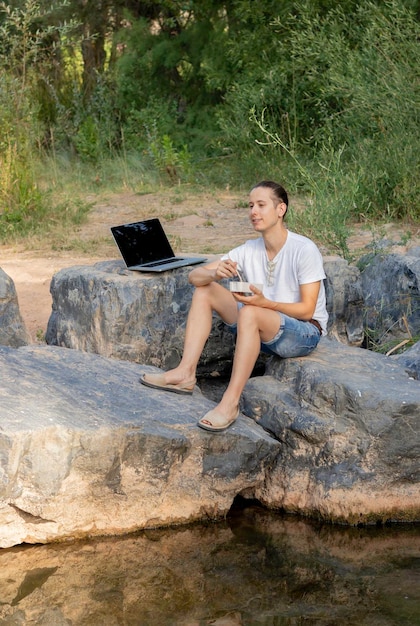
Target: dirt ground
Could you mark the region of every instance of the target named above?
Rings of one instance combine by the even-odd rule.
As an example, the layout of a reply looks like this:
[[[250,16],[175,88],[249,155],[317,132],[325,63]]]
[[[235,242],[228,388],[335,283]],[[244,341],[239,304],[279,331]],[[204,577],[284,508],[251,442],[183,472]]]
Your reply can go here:
[[[72,241],[79,240],[89,252],[79,252],[80,247],[70,250],[55,250],[48,240],[37,246],[0,246],[0,266],[14,281],[18,297],[20,311],[33,342],[39,342],[43,340],[51,310],[52,301],[49,289],[52,276],[60,269],[78,265],[89,265],[102,260],[121,258],[110,233],[111,226],[159,216],[176,252],[194,252],[211,256],[226,251],[255,235],[249,223],[245,197],[241,197],[228,191],[214,195],[184,195],[176,189],[155,194],[120,193],[92,200],[93,206],[85,224],[68,235],[69,249]],[[357,228],[349,243],[350,249],[357,250],[363,248],[371,242],[374,236],[370,230]],[[400,242],[408,228],[396,228],[392,223],[381,227],[381,235],[398,243],[398,251],[403,254],[405,249]],[[420,245],[420,227],[410,229],[412,234],[407,246]],[[321,243],[317,242],[325,255]]]

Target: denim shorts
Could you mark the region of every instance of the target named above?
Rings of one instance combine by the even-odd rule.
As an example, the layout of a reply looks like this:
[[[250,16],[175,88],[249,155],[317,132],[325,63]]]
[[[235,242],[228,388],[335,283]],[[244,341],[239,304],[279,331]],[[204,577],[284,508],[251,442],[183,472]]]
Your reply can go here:
[[[279,356],[283,358],[288,358],[305,356],[312,352],[318,344],[321,337],[319,331],[312,323],[299,320],[279,313],[282,321],[279,329],[276,335],[268,342],[261,342],[261,351],[265,353]],[[226,324],[230,331],[236,335],[237,331],[237,324]]]

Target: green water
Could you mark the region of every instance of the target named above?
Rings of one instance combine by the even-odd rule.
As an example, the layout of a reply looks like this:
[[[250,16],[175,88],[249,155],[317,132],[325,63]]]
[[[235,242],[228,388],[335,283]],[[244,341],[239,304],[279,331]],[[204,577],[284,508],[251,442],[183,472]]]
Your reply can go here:
[[[202,626],[210,624],[221,626],[255,625],[272,626],[318,625],[323,626],[418,626],[420,622],[420,527],[351,528],[326,526],[270,512],[252,506],[244,510],[236,509],[224,522],[144,532],[122,538],[113,538],[56,545],[23,547],[0,551],[0,624],[15,625],[69,626],[73,625],[106,626]]]

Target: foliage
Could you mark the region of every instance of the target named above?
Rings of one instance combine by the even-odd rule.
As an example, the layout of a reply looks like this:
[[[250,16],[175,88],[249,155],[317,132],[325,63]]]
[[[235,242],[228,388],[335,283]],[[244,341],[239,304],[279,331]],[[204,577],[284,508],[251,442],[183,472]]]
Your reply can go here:
[[[0,218],[3,234],[26,220],[35,211],[38,215],[43,212],[43,206],[40,192],[36,185],[30,172],[22,162],[16,144],[9,146],[3,150],[0,156],[0,197],[1,207]]]
[[[419,138],[420,87],[418,74],[420,1],[414,0],[283,0],[261,0],[257,3],[246,0],[164,0],[158,1],[108,0],[99,6],[94,0],[53,2],[50,9],[48,0],[15,0],[0,5],[0,156],[3,166],[0,175],[0,215],[9,214],[10,223],[23,223],[10,216],[45,210],[48,195],[40,194],[34,176],[34,160],[50,155],[77,170],[81,163],[103,172],[106,163],[135,160],[153,179],[174,184],[199,181],[239,187],[268,176],[282,180],[290,190],[307,198],[307,210],[295,214],[296,225],[347,255],[348,224],[353,220],[420,219],[418,186],[420,153]]]
[[[418,64],[420,33],[418,21],[397,1],[384,2],[381,6],[371,2],[354,3],[353,11],[349,12],[340,4],[320,14],[311,3],[303,0],[294,4],[299,10],[298,17],[292,14],[285,20],[275,19],[272,26],[277,34],[275,59],[267,62],[263,75],[248,75],[247,80],[233,85],[226,99],[226,106],[219,111],[226,144],[233,154],[250,146],[252,137],[260,144],[268,144],[266,154],[272,155],[273,146],[277,146],[279,160],[288,171],[295,170],[297,188],[309,195],[310,210],[305,214],[312,217],[314,208],[319,207],[324,219],[315,211],[318,228],[323,230],[321,224],[327,222],[331,232],[327,239],[336,236],[339,249],[345,252],[345,225],[349,220],[406,218],[418,220],[420,216],[418,185],[420,157],[419,119],[420,113],[420,86],[418,78]]]
[[[6,238],[16,232],[29,233],[41,221],[48,216],[48,195],[41,193],[36,181],[33,156],[42,140],[42,128],[39,123],[39,103],[35,97],[37,84],[46,60],[46,48],[57,29],[47,25],[43,29],[40,24],[45,15],[41,10],[39,3],[34,0],[25,0],[22,7],[13,8],[10,4],[0,3],[0,26],[0,123],[2,130],[0,141],[0,221],[2,226],[1,237]]]
[[[179,151],[175,148],[172,140],[167,134],[160,138],[152,139],[149,143],[150,155],[159,172],[165,173],[172,182],[180,182],[182,174],[188,175],[191,170],[191,160],[188,150],[185,146]]]
[[[264,123],[264,115],[258,120],[253,110],[252,115],[254,121],[265,137],[265,142],[257,141],[263,145],[273,145],[281,148],[295,164],[300,180],[305,185],[309,192],[306,201],[306,211],[299,213],[289,214],[290,223],[309,235],[321,240],[331,248],[348,258],[349,254],[347,239],[349,233],[347,224],[358,185],[355,172],[348,172],[345,177],[342,173],[342,161],[345,148],[336,149],[331,145],[320,154],[315,173],[311,172],[312,163],[306,166],[300,161],[294,150],[289,148],[282,140],[279,134],[268,131]]]
[[[73,78],[62,90],[60,94],[54,94],[55,102],[55,120],[52,126],[54,131],[51,135],[50,149],[52,146],[55,151],[66,149],[81,160],[96,163],[104,156],[108,157],[116,154],[121,146],[121,131],[118,112],[115,103],[115,95],[112,83],[107,76],[98,76],[96,83],[91,92],[89,99],[85,101],[77,79]]]

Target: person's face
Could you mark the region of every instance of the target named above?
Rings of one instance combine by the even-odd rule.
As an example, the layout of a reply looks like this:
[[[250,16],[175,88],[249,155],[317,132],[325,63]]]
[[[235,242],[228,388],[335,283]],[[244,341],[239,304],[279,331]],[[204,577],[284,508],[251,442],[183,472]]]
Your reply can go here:
[[[255,231],[263,233],[276,226],[285,212],[286,206],[283,202],[278,202],[274,197],[270,188],[264,187],[257,187],[250,192],[249,199],[249,210],[250,220]]]

